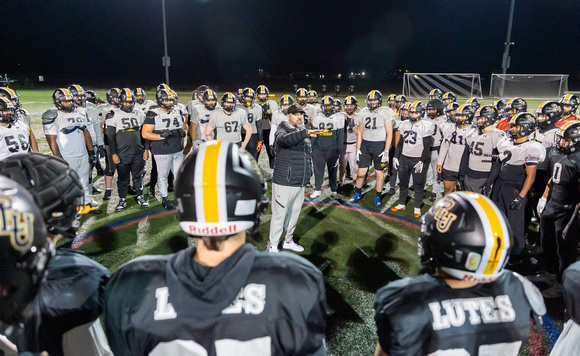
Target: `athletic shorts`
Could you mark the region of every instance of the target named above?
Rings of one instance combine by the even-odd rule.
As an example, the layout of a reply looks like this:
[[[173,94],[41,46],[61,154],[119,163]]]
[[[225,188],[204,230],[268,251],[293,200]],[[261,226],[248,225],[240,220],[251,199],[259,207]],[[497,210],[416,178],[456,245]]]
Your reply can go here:
[[[443,168],[441,174],[441,178],[443,181],[447,181],[456,182],[459,180],[459,172],[450,171]]]
[[[361,144],[361,154],[359,160],[359,168],[365,168],[370,166],[374,161],[374,166],[375,170],[383,171],[386,167],[386,163],[381,163],[381,157],[378,156],[384,152],[385,145],[385,141],[367,141],[363,140]]]

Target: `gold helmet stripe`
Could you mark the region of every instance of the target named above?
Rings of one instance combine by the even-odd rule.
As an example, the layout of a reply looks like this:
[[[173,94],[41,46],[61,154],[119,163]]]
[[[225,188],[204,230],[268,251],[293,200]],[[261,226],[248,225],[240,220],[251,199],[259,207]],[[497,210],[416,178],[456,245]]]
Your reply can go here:
[[[198,220],[207,223],[227,222],[227,209],[225,183],[227,156],[229,145],[227,142],[217,141],[213,141],[204,146],[200,147],[196,164],[194,183],[196,190],[195,194],[196,202],[196,208],[198,215]]]

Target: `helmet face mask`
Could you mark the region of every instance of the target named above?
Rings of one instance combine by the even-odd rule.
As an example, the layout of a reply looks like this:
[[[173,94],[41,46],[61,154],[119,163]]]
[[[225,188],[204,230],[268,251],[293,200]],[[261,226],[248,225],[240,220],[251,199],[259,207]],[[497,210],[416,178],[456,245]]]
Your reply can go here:
[[[322,101],[322,107],[324,115],[328,117],[335,113],[336,112],[335,107],[335,102],[332,96],[325,96]]]
[[[477,119],[476,123],[478,128],[480,132],[487,127],[494,125],[497,120],[498,116],[498,111],[492,106],[490,105],[480,106],[475,115],[476,119]]]
[[[562,119],[563,113],[564,111],[563,106],[561,103],[553,101],[544,102],[538,107],[537,114],[537,124],[539,128],[544,129],[549,127],[553,127],[558,121]]]
[[[234,95],[230,92],[226,92],[222,97],[221,104],[223,111],[227,113],[232,113],[235,109],[236,102],[235,101]]]
[[[396,100],[395,101],[395,107],[396,109],[400,109],[406,102],[407,104],[407,98],[406,96],[401,94],[402,95],[397,96]]]
[[[382,104],[382,95],[380,91],[376,90],[373,90],[367,94],[366,101],[367,106],[369,110],[373,111],[379,108]]]
[[[512,117],[509,122],[510,126],[509,133],[510,137],[515,140],[527,137],[535,131],[537,125],[536,119],[532,114],[525,112],[519,113]]]
[[[11,101],[8,99],[4,97],[0,97],[0,123],[10,124],[14,122],[16,118],[15,108]]]
[[[580,122],[576,121],[572,121],[564,124],[556,133],[556,137],[555,141],[557,150],[562,153],[567,154],[575,153],[580,151]]]
[[[132,112],[135,104],[135,98],[133,94],[130,89],[126,88],[124,88],[121,93],[120,98],[120,109],[123,111],[128,113]]]
[[[206,109],[211,111],[215,109],[217,102],[217,95],[214,90],[208,89],[203,92],[204,93],[200,96],[200,100],[204,105]]]
[[[354,114],[358,107],[358,102],[355,96],[351,95],[350,95],[345,98],[345,100],[344,107],[347,114],[350,115]]]
[[[115,107],[119,107],[120,105],[120,96],[121,92],[120,89],[116,88],[112,88],[107,91],[106,96],[107,101],[111,106]]]
[[[312,90],[308,93],[308,103],[312,105],[314,105],[318,103],[318,95],[316,91]]]
[[[506,105],[506,109],[507,115],[511,118],[515,116],[516,114],[526,112],[527,110],[527,104],[525,100],[521,98],[517,97],[509,100]]]
[[[258,100],[260,103],[264,103],[268,101],[269,93],[270,93],[268,88],[264,85],[260,85],[256,90],[256,92]]]
[[[19,94],[16,93],[13,89],[6,87],[0,87],[0,97],[4,97],[10,101],[14,105],[14,109],[16,110],[20,109]]]
[[[563,116],[567,117],[575,114],[579,105],[579,101],[575,94],[566,94],[561,98],[559,102],[563,105]]]
[[[171,111],[176,103],[175,96],[171,90],[168,90],[164,88],[156,92],[156,101],[160,108],[161,108],[167,111]]]
[[[424,114],[425,113],[425,109],[422,102],[420,101],[415,101],[409,105],[409,117],[410,121],[414,123],[420,120],[421,118]]]
[[[432,89],[429,95],[429,100],[433,100],[436,99],[441,100],[443,95],[443,93],[440,89],[436,88],[434,89]]]
[[[66,112],[74,112],[74,105],[73,103],[74,99],[72,95],[69,90],[64,88],[56,89],[53,95],[53,101],[57,109]]]
[[[143,104],[146,98],[146,94],[144,90],[141,88],[136,88],[133,94],[134,94],[135,100],[138,104]]]
[[[243,88],[242,99],[243,100],[242,102],[244,106],[248,107],[252,106],[253,103],[255,99],[255,93],[253,89],[249,88],[245,88],[244,90]]]

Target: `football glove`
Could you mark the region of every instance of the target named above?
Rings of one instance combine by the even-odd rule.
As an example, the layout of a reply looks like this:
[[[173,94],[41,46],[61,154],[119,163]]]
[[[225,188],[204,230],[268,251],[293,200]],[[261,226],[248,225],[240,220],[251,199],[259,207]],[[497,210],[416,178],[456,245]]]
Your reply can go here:
[[[361,153],[361,151],[359,148],[357,151],[357,162],[359,162]]]
[[[511,201],[509,208],[511,210],[516,210],[514,211],[520,210],[524,202],[524,198],[520,197],[519,194]]]
[[[262,148],[263,143],[261,142],[263,141],[258,141],[256,149],[256,152],[260,152]]]
[[[96,165],[98,161],[98,159],[96,155],[95,154],[94,150],[89,150],[88,153],[89,159],[89,163],[92,165]]]
[[[482,189],[482,194],[489,197],[491,193],[492,187],[490,186],[492,185],[487,183],[480,187],[481,191]]]
[[[160,134],[160,135],[162,138],[166,138],[172,136],[172,131],[170,130],[163,130]]]
[[[381,157],[381,163],[388,163],[389,159],[389,151],[385,151],[380,154],[379,153],[379,157]]]
[[[422,173],[423,169],[423,163],[424,162],[420,161],[414,166],[414,172],[419,174]]]
[[[399,160],[397,158],[393,158],[393,162],[392,165],[393,169],[397,170],[399,166]]]
[[[97,145],[98,152],[100,157],[104,157],[106,156],[106,152],[104,147],[103,145],[99,145],[98,147]]]
[[[538,202],[536,209],[539,215],[542,214],[543,211],[547,202],[547,200],[545,197],[541,197]]]
[[[180,128],[178,129],[178,133],[181,138],[185,138],[187,135],[186,131],[184,129]]]

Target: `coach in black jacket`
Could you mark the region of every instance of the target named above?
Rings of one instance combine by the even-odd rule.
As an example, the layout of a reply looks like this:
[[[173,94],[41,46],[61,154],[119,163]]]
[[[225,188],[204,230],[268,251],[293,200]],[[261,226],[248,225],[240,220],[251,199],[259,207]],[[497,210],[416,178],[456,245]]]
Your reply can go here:
[[[299,105],[295,104],[287,108],[286,115],[289,122],[283,122],[279,125],[275,135],[275,148],[276,152],[272,182],[272,215],[268,248],[268,252],[278,252],[278,245],[282,231],[287,230],[282,248],[300,252],[305,249],[293,241],[293,234],[304,199],[304,188],[309,181],[312,174],[312,153],[310,137],[316,137],[323,130],[308,130],[303,126],[304,110]]]

